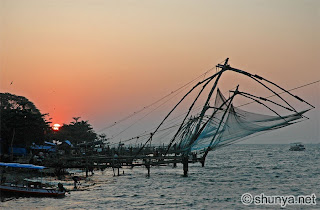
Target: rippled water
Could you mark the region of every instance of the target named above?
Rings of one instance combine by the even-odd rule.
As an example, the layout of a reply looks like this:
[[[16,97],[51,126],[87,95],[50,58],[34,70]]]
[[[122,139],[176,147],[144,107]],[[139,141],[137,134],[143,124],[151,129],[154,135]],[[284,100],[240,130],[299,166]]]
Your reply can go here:
[[[50,209],[125,209],[129,208],[164,209],[168,208],[181,209],[219,209],[223,208],[232,209],[248,208],[240,202],[241,194],[249,192],[254,196],[263,193],[267,195],[308,195],[315,193],[318,197],[316,206],[303,206],[303,208],[320,208],[320,145],[306,145],[306,151],[299,152],[289,151],[289,145],[233,145],[210,153],[203,169],[199,163],[189,165],[189,177],[182,177],[182,165],[178,164],[178,168],[166,167],[151,167],[151,177],[146,178],[147,171],[145,168],[123,169],[125,174],[119,177],[113,177],[111,168],[103,172],[97,172],[92,178],[98,183],[87,191],[73,192],[62,199],[46,198],[20,198],[0,203],[0,208],[25,209],[45,208]],[[252,204],[250,208],[267,208],[268,206],[256,206]],[[280,208],[280,206],[269,206],[270,209]],[[301,206],[290,206],[290,208],[301,208]]]

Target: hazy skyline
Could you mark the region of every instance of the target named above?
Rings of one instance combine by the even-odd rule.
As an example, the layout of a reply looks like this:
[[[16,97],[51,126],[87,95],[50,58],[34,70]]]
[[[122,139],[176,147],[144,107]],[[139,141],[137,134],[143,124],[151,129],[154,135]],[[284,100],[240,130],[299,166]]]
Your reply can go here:
[[[320,2],[316,0],[273,0],[185,1],[142,1],[62,0],[58,1],[40,0],[0,0],[0,91],[28,97],[44,113],[49,113],[53,123],[68,123],[76,116],[80,116],[91,123],[96,131],[117,120],[153,102],[215,66],[219,62],[229,56],[231,65],[265,77],[288,89],[319,80],[320,48]],[[310,120],[267,135],[271,143],[284,143],[298,140],[311,143],[319,142],[319,95],[320,87],[318,83],[295,92],[317,108],[307,114]],[[259,138],[245,142],[254,142],[259,143]]]

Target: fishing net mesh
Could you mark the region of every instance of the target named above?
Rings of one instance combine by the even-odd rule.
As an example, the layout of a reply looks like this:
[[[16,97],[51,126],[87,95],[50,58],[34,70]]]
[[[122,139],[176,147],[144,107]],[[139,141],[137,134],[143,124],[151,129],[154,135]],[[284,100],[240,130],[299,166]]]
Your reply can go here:
[[[214,108],[220,108],[211,116],[207,116],[202,119],[201,125],[203,129],[197,132],[195,129],[197,124],[199,123],[200,117],[193,117],[185,124],[178,136],[179,141],[178,148],[181,151],[186,151],[190,152],[199,151],[200,153],[206,151],[207,149],[212,150],[222,146],[225,146],[245,138],[251,135],[261,132],[268,131],[284,127],[293,124],[303,117],[302,115],[305,111],[284,116],[279,116],[265,115],[246,111],[234,106],[231,102],[225,102],[227,101],[218,88],[215,100]]]

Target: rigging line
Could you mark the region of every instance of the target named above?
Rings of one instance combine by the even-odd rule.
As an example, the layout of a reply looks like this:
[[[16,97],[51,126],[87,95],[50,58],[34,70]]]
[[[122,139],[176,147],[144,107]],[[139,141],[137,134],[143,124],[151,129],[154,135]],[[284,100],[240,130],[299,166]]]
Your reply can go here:
[[[223,72],[219,72],[209,77],[202,81],[197,83],[184,97],[185,97],[193,91],[196,87],[205,82],[209,83],[212,79],[218,75],[221,75],[219,74]],[[206,73],[212,70],[213,68],[209,70],[206,72]],[[180,104],[180,103],[183,99],[182,100],[176,105]],[[188,112],[185,112],[185,113],[181,115],[181,116],[185,114],[186,113]],[[174,119],[176,118],[171,119],[170,121]],[[175,118],[181,117],[179,116]],[[174,110],[176,108],[175,106]],[[197,106],[196,110],[198,108]],[[170,112],[171,113],[173,110]],[[161,123],[162,124],[164,121]],[[158,129],[157,127],[156,129]],[[114,138],[113,136],[112,138]]]
[[[135,137],[134,139],[132,139],[121,141],[121,144],[122,143],[131,141],[136,139]],[[120,142],[113,142],[109,145],[118,145]],[[139,139],[140,141],[146,139],[146,137],[142,138],[140,139],[139,137],[138,141]],[[149,133],[148,135],[150,135]]]
[[[205,75],[214,69],[216,67],[213,67],[209,69],[204,73],[192,80],[175,90],[159,99],[156,101],[146,106],[130,115],[127,116],[119,120],[119,121],[112,124],[103,128],[97,132],[102,132],[102,131],[112,127],[130,118],[135,115],[152,106],[156,104],[162,100],[178,91],[183,88],[188,86],[193,83],[197,80],[201,78],[204,74]]]
[[[145,133],[147,134],[138,135],[140,136],[132,137],[132,138],[121,141],[122,142],[126,142],[130,141],[138,139],[136,138],[139,137],[139,141],[141,137],[150,136],[150,133]],[[176,124],[172,126],[164,128],[158,131],[159,132],[165,131],[178,126],[181,124],[179,123],[180,124]]]
[[[126,128],[117,134],[115,134],[112,138],[112,139],[118,136],[123,133],[130,128],[135,125],[135,124],[143,119],[159,108],[165,104],[169,101],[173,99],[174,98],[183,91],[183,89],[181,90],[172,97],[167,100],[152,110],[146,114],[142,117],[138,119]]]
[[[307,84],[296,87],[288,90],[288,91],[292,91],[298,89],[314,84],[320,82],[320,80],[316,80],[318,81],[311,82]],[[238,106],[235,106],[235,108],[241,107],[247,105],[254,103],[256,103],[256,101],[252,101]],[[273,95],[271,95],[264,98],[268,98],[276,96],[274,93]],[[280,94],[287,93],[284,91],[279,93],[276,93],[280,95]],[[199,106],[195,109],[197,109],[201,108],[201,106]],[[181,116],[176,116],[178,117],[182,116],[180,115]]]
[[[229,139],[221,141],[222,142],[228,142],[226,141],[230,142],[235,141],[238,139],[233,139],[237,136],[240,136],[237,134],[242,132],[243,131],[239,130],[238,131],[230,133],[229,132],[229,136],[232,136],[230,137],[232,138],[228,137],[230,138]],[[280,125],[283,127],[291,123],[281,123],[281,124],[274,126],[274,125],[270,127],[269,125],[268,131],[269,130],[273,130]],[[237,124],[241,125],[242,124],[248,124],[246,123],[242,123],[244,122],[240,121],[236,118]],[[253,125],[261,127],[260,126],[259,124],[255,124]],[[242,138],[244,137],[240,137],[240,139]],[[262,131],[257,131],[260,132]],[[235,137],[232,137],[233,136]]]
[[[127,130],[131,127],[136,123],[138,122],[136,120],[136,122],[125,129],[119,133],[112,137],[112,139],[118,136]],[[133,140],[137,138],[135,137],[149,136],[150,134],[151,133],[147,133],[145,134],[131,138],[130,140]],[[176,124],[176,125],[163,129],[158,131],[158,132],[169,129],[169,128],[176,127],[181,124]],[[144,115],[143,117],[145,117]]]
[[[294,112],[295,111],[291,109],[275,102],[266,98],[256,96],[245,92],[241,92],[241,94],[244,94],[255,98],[258,99],[265,101],[267,101],[281,107],[290,111]]]
[[[153,141],[156,142],[157,142],[158,139],[162,140],[164,138],[168,136],[174,132],[173,130],[168,130],[168,131],[159,136],[154,139],[157,139]]]
[[[320,80],[316,80],[318,81],[311,82],[297,87],[287,90],[290,91],[292,91],[298,89],[311,85],[315,84],[316,83],[320,82]],[[185,115],[185,113],[188,113],[186,112],[184,113],[182,114],[168,121],[168,122],[173,121],[179,118],[180,118]],[[255,101],[251,101],[253,102],[249,102],[238,106],[235,108],[240,107],[250,104],[255,103],[257,102]],[[276,96],[274,93],[273,95],[271,95],[265,98],[268,98]],[[280,94],[287,93],[284,91],[279,93],[277,94]],[[199,106],[194,109],[198,109],[202,107],[203,106]],[[155,129],[153,128],[151,129],[150,130],[150,131]],[[148,133],[147,135],[149,135]],[[141,136],[143,136],[142,134]]]
[[[311,82],[294,88],[289,89],[288,91],[291,91],[306,87],[307,86],[309,86],[317,83],[320,82],[320,80],[316,80],[318,81]],[[257,103],[257,102],[253,100],[253,101],[234,107],[236,108],[248,105],[253,103]],[[168,122],[173,121],[179,118],[180,118],[186,114],[188,112],[186,112],[182,114],[168,121]],[[276,96],[274,93],[273,95],[271,95],[264,98],[270,98]],[[283,91],[283,92],[276,93],[278,94],[279,94],[279,95],[287,92]],[[203,106],[199,105],[201,106],[196,107],[195,110],[198,109],[199,109]],[[148,131],[150,131],[156,129],[154,128],[153,128]],[[148,135],[150,134],[146,134],[144,135]],[[143,136],[142,134],[141,136]]]
[[[216,78],[217,74],[215,74],[211,76],[202,81],[197,83],[191,90],[191,91],[188,92],[185,96],[186,96],[192,92],[196,87],[203,83],[209,81],[207,80],[211,81],[215,76]],[[176,117],[170,120],[169,121],[169,122],[175,119],[176,118],[178,118]],[[183,100],[184,99],[182,99],[179,103]],[[208,72],[211,70],[206,71]],[[198,106],[197,109],[199,108]],[[179,117],[181,116],[177,116]]]
[[[193,102],[189,108],[189,109],[180,126],[176,133],[173,137],[168,146],[168,148],[166,153],[167,155],[167,153],[175,139],[179,133],[182,128],[184,123],[191,111],[193,107],[203,91],[204,91],[206,87],[213,79],[213,78],[209,80],[203,85],[203,86],[198,94],[196,98]],[[218,77],[219,78],[221,74],[219,74]]]
[[[222,93],[224,94],[229,93],[234,89],[236,89],[237,86],[236,86]]]
[[[263,78],[256,75],[254,75],[250,73],[243,70],[238,69],[228,66],[228,70],[236,72],[244,75],[249,77],[250,78],[254,80],[267,89],[277,96],[290,107],[297,113],[299,113],[293,108],[295,107],[293,107],[284,99],[272,89],[268,86],[262,82],[258,80],[258,79],[262,78],[263,80]],[[275,86],[285,91],[287,91],[278,86]],[[219,67],[222,68],[224,67],[218,64]],[[293,94],[288,93],[291,95]],[[271,83],[268,81],[267,81],[267,82]]]
[[[278,85],[273,82],[269,80],[264,78],[257,75],[254,75],[254,77],[256,77],[258,79],[263,80],[277,87],[290,95],[295,98],[302,102],[304,102],[313,108],[315,108],[315,107],[306,101],[302,99],[296,95],[294,95]]]
[[[292,91],[298,89],[314,84],[320,82],[320,80],[316,81],[303,85],[290,89],[287,91]],[[256,103],[255,101],[251,101],[253,102],[250,102],[237,106],[234,107],[236,108],[240,107],[254,103]],[[184,112],[184,113],[170,120],[169,121],[169,122],[178,118],[182,116],[188,112]],[[276,96],[274,93],[273,95],[271,95],[264,98],[268,98]],[[203,106],[201,105],[199,105],[199,106],[195,108],[196,109],[194,110],[199,109]],[[280,94],[287,93],[284,91],[279,93],[276,93],[280,95]]]
[[[192,91],[196,89],[196,87],[197,87],[208,80],[211,80],[219,74],[221,73],[219,72],[206,79],[200,82],[199,82],[188,91],[183,97],[171,110],[161,122],[158,126],[153,133],[157,132],[157,131],[162,125],[171,114],[180,104]],[[152,140],[152,136],[150,136],[150,137],[140,149],[137,154],[136,154],[134,158],[137,156],[149,141]]]
[[[283,101],[291,108],[295,111],[293,112],[299,113],[294,109],[295,108],[291,105],[283,98],[273,90],[269,87],[257,79],[253,77],[251,77],[251,78],[263,86],[269,90],[277,96]]]
[[[194,131],[195,135],[193,135],[191,139],[191,143],[192,143],[196,140],[197,136],[196,135],[198,132],[200,127],[200,123],[201,123],[206,111],[207,111],[207,106],[208,106],[211,99],[212,95],[218,84],[218,82],[222,75],[227,69],[228,66],[229,68],[228,62],[229,58],[226,58],[224,64],[221,68],[221,69],[218,74],[217,78],[216,78],[214,83],[207,97],[207,99],[201,112],[199,118],[200,116],[199,125],[198,123]]]
[[[314,108],[315,108],[314,106],[309,103],[305,101],[299,97],[290,93],[290,92],[276,84],[258,75],[254,75],[245,71],[228,66],[228,70],[229,70],[243,74],[254,80],[259,83],[263,86],[269,90],[274,94],[276,95],[284,102],[289,106],[297,113],[298,113],[291,105],[278,94],[274,91],[268,86],[262,82],[258,80],[263,80],[268,83],[271,84],[285,92],[298,100],[305,103]],[[221,68],[223,68],[223,66],[219,64],[217,66]]]
[[[173,124],[181,120],[178,118],[182,118],[187,112],[185,112],[182,114],[177,116],[172,119],[168,120],[167,124],[166,124],[167,126],[171,124]],[[138,137],[147,136],[151,135],[149,133],[155,129],[157,127],[154,127],[148,130],[143,132],[144,133],[148,132],[146,133],[148,134],[141,134],[135,137],[130,138],[130,139],[134,139]],[[201,110],[199,109],[203,107],[202,105],[197,106],[199,107],[194,108],[194,112],[196,110]],[[174,125],[174,126],[181,125],[181,122],[178,122],[180,123]],[[166,129],[166,128],[162,129],[158,131],[160,132]],[[215,118],[214,116],[213,118]],[[169,128],[171,128],[170,126]],[[112,138],[114,138],[113,136]]]
[[[281,118],[288,123],[287,120],[286,120],[279,114],[274,110],[265,104],[258,100],[252,97],[242,93],[243,92],[239,92],[239,95],[243,96],[257,102],[258,103],[264,106],[268,109],[273,112]]]
[[[266,130],[255,134],[251,134],[251,135],[244,138],[234,140],[224,144],[220,144],[213,148],[212,147],[212,151],[216,150],[218,148],[222,148],[238,142],[246,140],[262,135],[272,131],[275,131],[273,130]]]
[[[168,126],[172,124],[174,124],[172,127],[174,126],[175,127],[181,125],[181,122],[180,122],[176,124],[173,123],[175,123],[181,120],[177,118],[182,118],[186,113],[186,112],[182,114],[178,116],[177,116],[174,118],[170,120],[168,120],[168,123],[166,125]],[[141,135],[140,133],[139,137],[145,136],[149,136],[149,133],[155,129],[157,127],[154,127],[150,129],[146,131],[144,131]],[[169,128],[171,128],[171,125],[170,127],[164,128],[165,129],[161,129],[157,132],[160,132]],[[200,106],[195,109],[199,109],[203,106]],[[147,134],[142,134],[145,133],[148,132]],[[136,137],[132,137],[134,138],[138,137],[137,135]]]
[[[223,147],[228,146],[235,143],[246,140],[253,138],[257,136],[259,136],[272,131],[276,131],[273,129],[268,130],[263,131],[253,134],[252,134],[244,138],[233,140],[235,141],[231,141],[224,144],[221,144],[217,146],[214,148],[212,149],[214,150],[218,148],[222,148]],[[299,120],[301,121],[291,123],[284,125],[286,126],[295,125],[293,124],[299,123],[307,120]]]
[[[234,91],[233,96],[230,97],[225,101],[224,102],[219,108],[214,111],[214,113],[212,113],[209,119],[208,120],[208,121],[213,118],[214,115],[218,112],[220,108],[224,106],[228,103],[227,107],[223,114],[222,118],[219,123],[219,125],[213,139],[212,139],[210,143],[211,145],[213,141],[218,132],[221,125],[224,117],[226,113],[227,112],[228,112],[229,107],[233,99],[236,94],[236,91],[235,93]],[[188,147],[187,145],[186,150],[189,150],[192,146],[192,145],[197,139],[196,132],[193,137],[194,138],[196,136],[195,140],[192,141],[192,138],[191,140],[188,144]],[[202,125],[201,129],[199,130],[203,130],[203,129],[205,125]],[[224,125],[226,125],[225,122]]]
[[[204,159],[205,159],[207,155],[210,150],[210,148],[214,142],[215,141],[217,141],[217,139],[215,140],[216,137],[218,133],[222,123],[224,120],[225,116],[229,109],[232,104],[232,102],[234,98],[238,92],[237,93],[238,89],[239,85],[238,85],[235,91],[232,96],[227,99],[220,107],[220,108],[226,104],[228,101],[228,104],[224,113],[223,114],[223,115],[214,135],[210,142],[210,143],[205,152],[203,156],[201,157]],[[224,127],[221,129],[224,130]],[[190,146],[192,146],[191,144]]]
[[[307,86],[312,85],[316,83],[320,82],[320,80],[315,81],[310,83],[306,83],[308,84],[303,85],[287,90],[287,91],[291,91],[302,88]],[[236,107],[240,107],[250,104],[255,103],[255,101],[251,101],[253,102],[249,102],[238,106]],[[276,94],[272,94],[274,95],[270,95],[264,98],[270,98],[276,96]],[[277,94],[279,95],[287,92],[285,91],[278,93]]]
[[[227,58],[225,59],[219,63],[217,64],[221,64],[225,63],[225,61],[229,58]]]
[[[209,103],[213,93],[218,84],[218,82],[222,75],[227,69],[228,66],[229,68],[228,62],[229,58],[226,58],[224,64],[221,68],[221,72],[220,70],[211,89],[207,97],[207,99],[202,110],[200,114],[200,118],[199,123],[200,121],[201,122],[207,110],[206,106],[207,107]],[[195,135],[199,130],[200,126],[200,123],[196,126],[194,133],[195,131]],[[197,137],[194,135],[191,140],[191,142],[195,141]]]

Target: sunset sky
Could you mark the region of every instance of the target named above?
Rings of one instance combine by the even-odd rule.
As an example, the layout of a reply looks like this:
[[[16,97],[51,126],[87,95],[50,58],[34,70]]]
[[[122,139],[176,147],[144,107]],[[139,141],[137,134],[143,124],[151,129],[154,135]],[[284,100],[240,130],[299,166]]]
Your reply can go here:
[[[320,80],[320,1],[316,0],[209,0],[200,1],[182,0],[143,0],[139,1],[107,0],[0,0],[0,91],[25,96],[37,106],[42,113],[49,113],[53,123],[69,123],[73,117],[81,116],[82,120],[88,120],[97,132],[112,123],[153,102],[200,75],[229,56],[231,65],[265,77],[288,89]],[[270,141],[265,143],[286,143],[296,141],[319,143],[320,114],[320,85],[317,83],[294,92],[317,107],[307,114],[310,120],[268,135]],[[249,143],[259,143],[257,139],[245,141]]]

